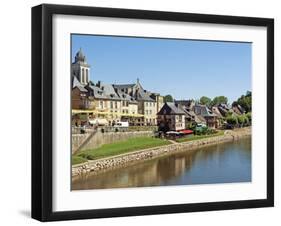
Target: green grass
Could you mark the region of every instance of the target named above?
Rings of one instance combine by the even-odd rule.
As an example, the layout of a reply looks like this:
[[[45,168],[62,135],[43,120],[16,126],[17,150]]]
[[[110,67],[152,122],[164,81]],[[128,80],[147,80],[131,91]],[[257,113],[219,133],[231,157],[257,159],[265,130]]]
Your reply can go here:
[[[185,142],[190,141],[202,139],[212,137],[219,136],[224,134],[224,131],[220,131],[214,134],[204,135],[195,135],[187,137],[180,138],[175,141],[182,143],[180,142]]]
[[[76,160],[71,163],[74,164],[78,164],[77,162],[81,163],[80,161],[94,160],[97,159],[112,156],[130,152],[133,151],[149,148],[166,145],[170,144],[170,142],[166,140],[157,138],[147,137],[139,137],[137,138],[131,138],[125,141],[121,141],[109,144],[105,144],[98,148],[94,149],[85,150],[78,153],[73,156],[73,160],[74,158]]]
[[[72,165],[73,165],[85,162],[86,161],[88,160],[84,158],[76,155],[72,155]]]

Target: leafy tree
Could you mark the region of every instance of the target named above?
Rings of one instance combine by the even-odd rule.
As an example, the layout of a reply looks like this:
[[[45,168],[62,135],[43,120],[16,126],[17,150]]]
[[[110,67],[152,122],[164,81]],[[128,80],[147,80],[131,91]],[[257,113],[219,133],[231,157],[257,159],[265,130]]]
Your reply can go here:
[[[214,106],[218,104],[227,104],[228,102],[228,98],[224,96],[218,96],[214,98],[211,102],[211,106]]]
[[[169,93],[168,95],[164,96],[164,102],[173,102],[174,99],[173,98]]]
[[[200,98],[200,104],[206,105],[209,106],[211,102],[211,99],[209,97],[203,96]]]

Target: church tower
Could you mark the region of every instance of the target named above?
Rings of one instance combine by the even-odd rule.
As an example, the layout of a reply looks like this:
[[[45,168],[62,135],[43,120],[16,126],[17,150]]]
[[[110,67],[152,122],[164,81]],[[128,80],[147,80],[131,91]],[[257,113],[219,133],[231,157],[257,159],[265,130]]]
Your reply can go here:
[[[72,69],[71,67],[72,72],[72,76],[75,76],[82,85],[86,85],[89,82],[90,78],[90,65],[87,64],[86,58],[81,49],[80,47],[80,50],[76,53],[75,57],[75,61],[72,64]]]

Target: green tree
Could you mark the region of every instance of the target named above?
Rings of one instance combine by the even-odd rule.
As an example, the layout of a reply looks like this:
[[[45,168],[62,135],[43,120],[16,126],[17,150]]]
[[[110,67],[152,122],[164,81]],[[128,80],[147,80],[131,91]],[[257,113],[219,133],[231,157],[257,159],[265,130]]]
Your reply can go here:
[[[173,102],[174,101],[173,97],[169,94],[165,96],[164,97],[164,102]]]
[[[211,106],[214,106],[218,104],[227,104],[228,102],[228,98],[224,96],[218,96],[214,98],[211,102]]]
[[[209,97],[203,96],[200,98],[200,104],[209,106],[211,102],[211,99]]]

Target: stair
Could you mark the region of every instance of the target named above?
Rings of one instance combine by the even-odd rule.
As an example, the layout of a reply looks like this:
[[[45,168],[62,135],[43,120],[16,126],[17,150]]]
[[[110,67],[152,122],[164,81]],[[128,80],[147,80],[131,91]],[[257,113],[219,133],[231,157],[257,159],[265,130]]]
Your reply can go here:
[[[73,154],[79,151],[90,141],[93,136],[97,133],[98,129],[94,129],[96,130],[92,131],[88,137],[74,150]]]

